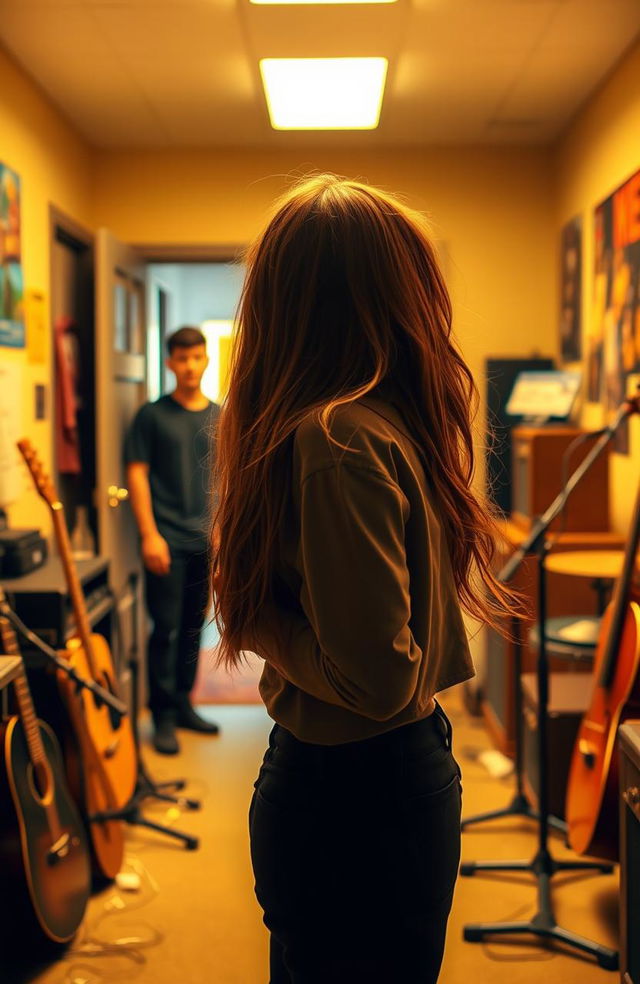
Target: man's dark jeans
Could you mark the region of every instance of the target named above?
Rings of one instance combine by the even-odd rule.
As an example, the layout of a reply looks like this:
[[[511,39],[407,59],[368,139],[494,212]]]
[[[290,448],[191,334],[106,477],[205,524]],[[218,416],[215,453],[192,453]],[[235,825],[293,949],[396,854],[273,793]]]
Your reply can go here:
[[[451,751],[451,726],[439,705],[430,717],[364,741],[329,747],[304,743],[278,725],[273,728],[250,808],[251,852],[258,899],[271,935],[271,984],[436,984],[441,964],[447,923],[459,864],[461,799],[460,771]]]
[[[189,553],[171,549],[171,569],[167,575],[159,576],[146,570],[145,575],[146,605],[154,626],[148,641],[147,667],[149,690],[149,706],[155,719],[164,713],[173,712],[182,700],[187,698],[195,682],[201,634],[209,593],[208,574],[208,557],[206,552]]]

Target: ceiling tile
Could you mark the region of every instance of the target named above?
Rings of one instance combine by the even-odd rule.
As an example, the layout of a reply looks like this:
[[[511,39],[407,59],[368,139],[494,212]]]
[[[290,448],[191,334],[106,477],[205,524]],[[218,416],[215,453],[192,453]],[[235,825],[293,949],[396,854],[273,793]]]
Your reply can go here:
[[[559,132],[640,32],[640,0],[405,0],[377,7],[258,7],[245,0],[0,0],[2,42],[92,143],[101,146],[314,146],[390,146],[411,143],[544,142]],[[270,129],[257,64],[260,57],[385,55],[391,59],[379,130],[363,133],[276,133]]]

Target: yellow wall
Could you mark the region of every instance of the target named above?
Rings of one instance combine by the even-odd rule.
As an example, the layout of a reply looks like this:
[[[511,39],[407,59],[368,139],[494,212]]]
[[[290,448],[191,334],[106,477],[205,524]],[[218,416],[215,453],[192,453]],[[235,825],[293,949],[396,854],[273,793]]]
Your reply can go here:
[[[88,228],[107,225],[123,240],[141,243],[245,243],[259,230],[273,200],[296,174],[327,169],[369,180],[402,194],[413,205],[430,213],[436,238],[441,242],[455,307],[457,334],[464,352],[482,385],[480,369],[485,354],[527,354],[535,347],[545,353],[557,351],[557,245],[560,226],[578,211],[585,216],[585,310],[587,319],[592,253],[592,207],[640,165],[640,48],[636,47],[578,118],[556,150],[445,148],[377,152],[296,150],[289,152],[227,151],[93,152],[32,82],[0,51],[0,127],[3,159],[22,176],[24,284],[49,292],[48,205],[50,201]],[[15,360],[25,367],[24,428],[49,452],[50,424],[34,424],[32,390],[34,381],[49,381],[50,352],[45,367],[30,367],[24,353],[1,349],[0,357]],[[638,451],[638,429],[635,421],[631,458],[616,457],[613,469],[615,526],[623,529],[631,506],[630,477]],[[26,496],[12,511],[12,523],[25,523],[31,514],[32,496]]]
[[[96,169],[96,222],[108,225],[120,238],[133,243],[167,242],[240,244],[248,241],[259,231],[273,201],[296,176],[312,170],[327,170],[367,180],[403,195],[410,204],[430,214],[435,238],[444,245],[445,264],[456,310],[456,328],[463,351],[479,378],[485,354],[523,354],[534,348],[554,353],[556,345],[552,183],[549,152],[538,150],[523,150],[459,148],[370,153],[328,151],[244,152],[101,153]]]
[[[97,162],[95,212],[97,225],[108,225],[122,240],[140,244],[157,242],[239,244],[248,242],[260,229],[274,200],[293,179],[311,170],[328,170],[372,182],[404,196],[410,205],[430,214],[434,236],[439,242],[454,303],[456,335],[483,394],[482,368],[485,356],[529,354],[534,347],[545,354],[555,354],[557,345],[551,155],[544,150],[454,148],[373,153],[300,151],[284,153],[245,152],[101,153]],[[476,635],[472,642],[475,658],[481,663],[482,638]],[[477,429],[479,451],[484,438],[482,412]],[[478,456],[478,480],[483,480],[483,458]]]
[[[50,201],[86,227],[108,226],[129,242],[244,243],[256,234],[267,214],[272,201],[294,176],[313,169],[327,169],[369,180],[404,195],[411,204],[428,212],[443,251],[456,311],[456,329],[464,352],[481,382],[480,370],[485,354],[527,354],[534,345],[543,352],[556,351],[556,277],[558,229],[578,211],[584,215],[584,312],[588,327],[593,250],[592,207],[640,166],[640,49],[638,45],[574,122],[554,154],[543,150],[469,149],[408,150],[378,153],[298,150],[293,152],[200,151],[149,153],[94,153],[26,75],[0,50],[0,126],[3,160],[21,175],[24,285],[49,292],[48,207]],[[17,361],[25,369],[24,428],[49,454],[50,423],[38,424],[33,420],[33,383],[50,380],[50,350],[44,366],[30,366],[25,352],[1,349],[1,359]],[[634,421],[631,457],[616,456],[613,466],[614,523],[620,529],[628,522],[639,446],[638,421]],[[12,511],[12,523],[23,523],[31,513],[32,497],[28,494]]]
[[[0,159],[20,175],[22,203],[22,261],[25,287],[44,292],[48,305],[50,290],[49,251],[49,203],[53,203],[60,209],[85,226],[92,226],[92,153],[86,144],[33,83],[0,49]],[[50,460],[52,397],[50,332],[48,332],[45,364],[29,364],[26,350],[0,349],[0,357],[4,363],[18,364],[23,370],[23,430],[40,448],[47,464]],[[48,526],[46,511],[33,490],[25,468],[24,477],[25,493],[9,510],[11,526]],[[43,423],[34,420],[34,383],[46,383],[48,396],[48,420]]]
[[[554,162],[556,243],[563,224],[579,213],[583,219],[583,283],[582,304],[585,336],[591,324],[594,250],[593,208],[640,168],[640,45],[636,45],[627,55],[607,82],[577,117],[559,145]],[[640,422],[636,416],[631,422],[629,456],[613,455],[611,473],[612,523],[615,529],[622,532],[628,528],[640,471]],[[589,426],[599,426],[602,416],[600,406],[585,407],[584,421]]]

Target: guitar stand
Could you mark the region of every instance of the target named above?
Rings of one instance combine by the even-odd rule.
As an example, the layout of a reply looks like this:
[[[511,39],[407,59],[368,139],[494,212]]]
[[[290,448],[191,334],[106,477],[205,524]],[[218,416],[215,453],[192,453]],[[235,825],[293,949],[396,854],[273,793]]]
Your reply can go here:
[[[548,674],[545,633],[546,609],[545,555],[548,550],[543,531],[537,543],[539,561],[538,608],[539,630],[539,648],[537,664],[538,696],[538,745],[539,767],[539,850],[531,861],[482,862],[462,863],[460,875],[471,876],[477,871],[526,871],[532,873],[537,881],[538,897],[538,910],[530,920],[517,922],[468,924],[463,928],[463,939],[468,942],[481,942],[487,937],[530,934],[541,939],[558,941],[581,952],[594,956],[601,967],[610,970],[618,970],[618,952],[562,928],[556,923],[551,900],[551,877],[558,872],[583,870],[610,873],[613,867],[610,863],[554,860],[547,846],[549,824],[547,766]]]
[[[138,724],[139,702],[138,697],[138,681],[139,675],[137,597],[138,573],[133,571],[129,579],[132,601],[132,641],[129,654],[128,666],[131,676],[131,691],[132,695],[131,718],[137,764],[137,778],[133,794],[128,803],[118,810],[102,812],[89,817],[89,822],[98,822],[110,819],[120,819],[129,824],[148,828],[183,842],[187,850],[196,850],[199,846],[199,838],[148,819],[141,813],[140,806],[144,800],[150,798],[173,804],[190,811],[200,809],[201,805],[199,800],[174,794],[185,787],[185,779],[180,779],[156,783],[150,776],[142,759],[140,738]],[[115,609],[117,621],[117,605]]]
[[[515,719],[514,746],[514,771],[516,779],[516,791],[511,801],[506,807],[474,815],[460,821],[463,832],[469,825],[510,817],[522,817],[535,821],[539,821],[539,814],[530,803],[524,790],[523,779],[524,773],[522,712],[523,704],[521,680],[522,666],[522,644],[520,634],[520,625],[518,619],[512,619],[512,632],[514,640],[514,715]],[[567,827],[566,822],[551,814],[548,819],[549,827],[566,835]],[[469,862],[464,865],[464,875],[471,875],[477,870],[486,870],[481,863]]]
[[[136,600],[137,596],[137,573],[130,578],[133,601],[133,627],[129,666],[132,684],[132,728],[137,766],[137,777],[134,792],[128,803],[116,810],[99,812],[88,817],[88,822],[100,822],[110,820],[122,820],[127,823],[146,827],[183,841],[188,850],[194,850],[200,845],[197,838],[149,820],[140,813],[140,805],[143,800],[151,797],[163,801],[173,803],[187,810],[200,809],[199,800],[175,795],[168,790],[180,791],[186,785],[184,780],[155,783],[149,775],[141,757],[138,723],[138,648]],[[26,626],[13,610],[7,610],[7,617],[14,627],[61,670],[71,677],[77,688],[87,688],[120,715],[127,713],[126,705],[92,681],[80,677],[61,660],[56,651],[42,640]],[[117,626],[117,606],[114,606]]]

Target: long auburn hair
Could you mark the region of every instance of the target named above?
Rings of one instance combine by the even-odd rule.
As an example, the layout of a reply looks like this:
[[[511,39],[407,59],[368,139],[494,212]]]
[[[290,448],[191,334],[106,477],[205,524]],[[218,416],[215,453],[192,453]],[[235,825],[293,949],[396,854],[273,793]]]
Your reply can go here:
[[[231,667],[240,663],[243,643],[265,604],[275,603],[278,532],[285,516],[290,490],[293,435],[304,418],[315,411],[328,437],[332,413],[341,405],[360,399],[385,379],[400,383],[406,420],[416,441],[422,446],[427,473],[446,534],[460,604],[471,616],[500,628],[500,616],[520,614],[519,596],[496,580],[491,568],[495,547],[495,529],[490,513],[471,485],[474,468],[472,424],[479,400],[471,373],[451,339],[452,304],[423,218],[391,195],[361,183],[323,174],[302,181],[281,199],[270,222],[248,252],[246,277],[239,306],[228,393],[218,427],[216,481],[219,505],[213,521],[212,578],[215,620],[221,635],[217,661]]]

